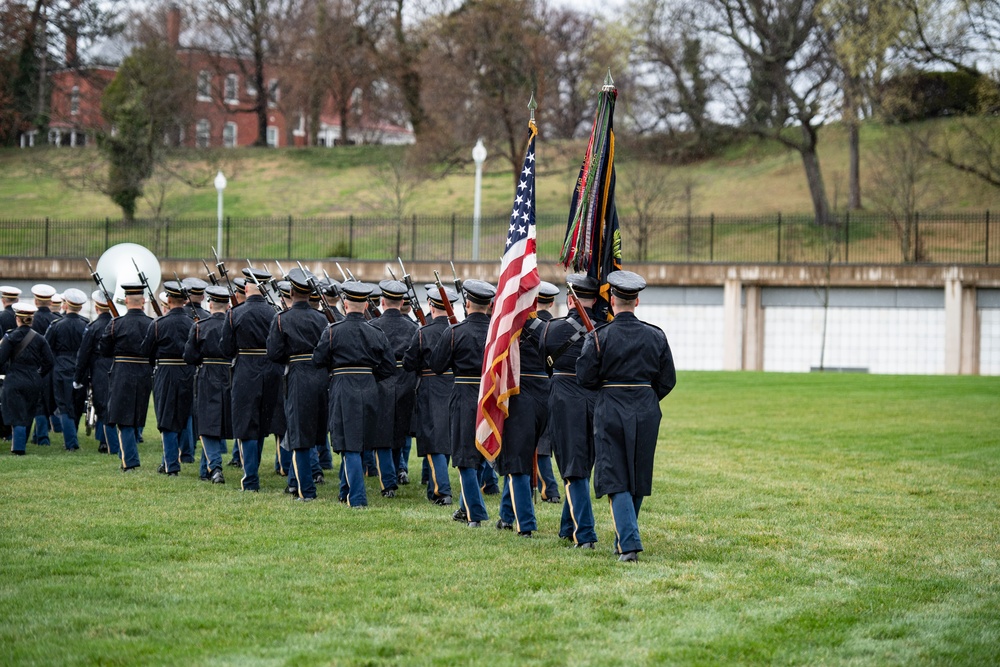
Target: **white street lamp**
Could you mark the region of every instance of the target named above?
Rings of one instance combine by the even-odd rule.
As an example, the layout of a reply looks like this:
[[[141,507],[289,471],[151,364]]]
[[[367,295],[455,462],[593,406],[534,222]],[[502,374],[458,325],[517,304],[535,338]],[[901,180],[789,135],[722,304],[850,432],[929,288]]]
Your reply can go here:
[[[223,192],[227,185],[227,179],[220,170],[214,180],[214,184],[218,194],[217,211],[218,220],[217,237],[217,243],[216,247],[221,256],[224,252],[222,242],[223,244]]]
[[[480,137],[472,151],[472,157],[476,165],[475,180],[473,224],[473,238],[472,261],[479,261],[480,226],[481,208],[481,193],[482,167],[487,156],[487,151]]]

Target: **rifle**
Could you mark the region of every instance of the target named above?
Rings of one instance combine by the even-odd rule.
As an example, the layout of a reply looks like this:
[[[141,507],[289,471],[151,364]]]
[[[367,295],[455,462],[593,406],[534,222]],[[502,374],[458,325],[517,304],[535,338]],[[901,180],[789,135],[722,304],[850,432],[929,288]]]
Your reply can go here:
[[[91,272],[91,275],[99,289],[102,291],[105,296],[109,309],[114,318],[120,317],[113,300],[113,295],[108,293],[100,276],[93,267],[90,262],[86,257],[85,260]]]
[[[330,288],[333,290],[335,297],[342,300],[342,295],[337,285],[329,275],[325,268],[322,268],[325,278],[330,282]],[[335,305],[333,308],[334,311],[339,312]]]
[[[139,268],[133,257],[132,261],[137,271],[137,277],[150,297],[152,307],[157,317],[162,317],[163,314],[156,296],[152,291],[146,276]]]
[[[439,290],[440,296],[450,324],[457,324],[458,321],[437,270],[434,270],[435,282]]]
[[[269,291],[261,284],[253,272],[254,268],[249,259],[247,259],[248,266],[250,269],[250,277],[252,281],[257,287],[265,299],[272,307],[277,312],[281,312],[281,308],[275,302]]]
[[[175,270],[175,279],[179,286],[183,297],[189,304],[191,308],[191,313],[195,322],[199,321],[197,310],[194,305],[190,301],[190,295],[188,289],[184,285]]]
[[[201,260],[206,271],[206,275],[213,286],[218,286],[219,284],[217,279],[215,275],[208,266],[206,261],[203,259]]]
[[[283,310],[288,310],[288,306],[280,289],[278,285],[278,282],[272,273],[269,283],[273,290],[278,295],[282,311]],[[264,270],[270,273],[270,272],[266,264],[263,264]],[[280,271],[280,265],[279,268]]]
[[[584,326],[588,333],[593,333],[595,329],[594,325],[585,309],[580,302],[573,285],[569,284],[568,289],[569,299],[572,305],[577,311],[580,318]],[[595,333],[595,346],[598,353],[600,353],[599,343],[597,335]]]
[[[403,274],[402,279],[408,291],[407,296],[412,310],[422,326],[427,325],[426,317],[423,311],[417,295],[415,291],[411,276],[406,271],[401,259],[397,257]],[[390,275],[392,273],[390,268]]]
[[[216,266],[219,272],[219,275],[226,280],[228,290],[230,294],[230,302],[232,307],[239,305],[239,302],[232,284],[229,279],[227,270],[224,263],[219,256],[218,253],[213,246],[212,250],[217,262]]]
[[[324,292],[319,287],[314,276],[303,267],[300,261],[296,262],[307,278],[311,289],[315,291],[319,295],[320,299],[321,309],[330,324],[337,322],[334,311],[327,300]]]
[[[454,261],[449,260],[453,277],[453,281],[463,309],[463,316],[466,317],[468,316],[465,306],[465,300],[462,295],[463,293],[462,282],[458,279],[453,262]]]

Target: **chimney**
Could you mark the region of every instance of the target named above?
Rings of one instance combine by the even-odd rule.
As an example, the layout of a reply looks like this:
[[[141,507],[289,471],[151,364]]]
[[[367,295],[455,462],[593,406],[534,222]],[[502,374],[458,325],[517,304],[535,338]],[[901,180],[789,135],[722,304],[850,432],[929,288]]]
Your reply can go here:
[[[66,66],[70,68],[75,68],[78,64],[77,37],[75,28],[70,28],[65,35],[65,52]]]
[[[177,4],[171,4],[167,12],[166,31],[167,43],[175,49],[179,47],[179,43],[181,16],[181,10]]]

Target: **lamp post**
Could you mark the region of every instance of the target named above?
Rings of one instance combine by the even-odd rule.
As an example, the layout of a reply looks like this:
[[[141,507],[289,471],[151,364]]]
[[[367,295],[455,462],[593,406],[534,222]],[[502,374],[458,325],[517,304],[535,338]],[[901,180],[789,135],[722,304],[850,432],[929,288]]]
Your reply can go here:
[[[220,170],[214,180],[214,184],[218,194],[217,207],[218,224],[217,233],[217,247],[220,254],[224,254],[223,245],[223,192],[227,185],[227,179]]]
[[[479,261],[480,226],[481,208],[481,193],[482,167],[487,155],[487,151],[480,137],[472,151],[472,156],[476,166],[475,179],[473,223],[473,237],[472,260]]]

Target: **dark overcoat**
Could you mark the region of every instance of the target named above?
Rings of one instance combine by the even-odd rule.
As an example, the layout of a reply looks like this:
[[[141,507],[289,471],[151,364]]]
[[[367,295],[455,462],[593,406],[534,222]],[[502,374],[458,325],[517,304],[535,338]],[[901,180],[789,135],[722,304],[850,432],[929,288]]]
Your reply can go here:
[[[576,376],[576,363],[583,346],[583,339],[581,334],[554,362],[550,387],[548,432],[561,476],[565,479],[585,478],[590,476],[594,465],[593,414],[596,392],[580,386]],[[542,333],[541,350],[544,357],[554,357],[564,344],[583,330],[583,325],[576,311],[572,309],[567,317],[551,319]],[[588,313],[593,319],[593,313],[588,308]]]
[[[476,468],[485,460],[475,445],[476,412],[482,372],[483,359],[490,319],[487,314],[472,312],[463,321],[450,327],[439,339],[430,359],[431,368],[438,374],[451,370],[456,379],[449,403],[449,427],[452,462],[454,467]]]
[[[140,309],[127,309],[125,314],[111,320],[102,335],[99,345],[99,351],[103,356],[112,358],[109,386],[107,424],[128,427],[141,427],[145,425],[152,383],[152,368],[150,358],[142,354],[142,344],[152,319]]]
[[[194,367],[184,361],[184,348],[194,321],[183,306],[171,309],[161,317],[153,321],[149,326],[143,344],[142,353],[156,363],[153,380],[154,407],[159,432],[179,432],[185,428],[192,412],[194,388]]]
[[[280,394],[281,367],[275,364],[267,357],[266,344],[271,323],[275,315],[274,309],[259,295],[251,295],[239,306],[229,310],[220,332],[221,350],[224,357],[235,357],[232,379],[232,406],[233,436],[240,440],[261,440],[270,433],[272,417]]]
[[[30,426],[36,413],[36,407],[47,387],[46,377],[53,367],[54,363],[53,357],[44,336],[36,334],[14,360],[14,352],[31,329],[29,326],[21,326],[7,332],[0,340],[0,369],[6,376],[1,390],[0,399],[4,423],[11,426]]]
[[[112,363],[111,359],[103,356],[99,353],[98,346],[101,337],[112,318],[110,312],[103,312],[86,327],[76,359],[75,379],[76,383],[85,386],[90,383],[92,400],[95,412],[102,421],[106,421],[109,386],[109,376]]]
[[[221,330],[225,322],[226,313],[216,313],[195,323],[190,330],[184,349],[184,360],[189,364],[198,368],[196,376],[196,398],[193,409],[198,436],[222,439],[232,438],[231,399],[231,388],[232,360],[221,351]]]
[[[395,360],[395,370],[392,376],[379,383],[380,405],[380,417],[378,435],[379,447],[386,448],[399,447],[409,432],[416,398],[415,394],[417,379],[417,373],[403,369],[403,358],[417,328],[416,322],[407,317],[403,316],[399,309],[386,309],[381,317],[371,320],[368,324],[384,332],[392,347]]]
[[[54,366],[51,376],[51,384],[56,407],[75,421],[79,416],[77,409],[78,402],[75,396],[73,385],[75,380],[77,356],[89,322],[77,313],[70,312],[52,323],[44,335],[54,356]]]
[[[417,454],[421,457],[431,454],[451,455],[449,426],[449,405],[455,377],[451,371],[438,375],[430,368],[430,357],[442,334],[450,329],[447,316],[440,316],[433,319],[415,332],[404,355],[403,370],[418,375],[413,420],[413,431],[417,438]]]
[[[500,474],[534,474],[536,448],[548,421],[549,378],[539,345],[541,327],[532,329],[526,325],[518,339],[518,347],[520,362],[520,393],[511,396],[503,429],[502,447],[497,459],[497,469]]]
[[[329,324],[321,336],[313,355],[314,364],[330,371],[328,402],[328,424],[332,449],[337,452],[358,452],[375,448],[379,405],[378,382],[390,377],[396,368],[391,344],[381,331],[368,325],[363,314],[351,312],[341,321]]]
[[[12,329],[16,328],[16,317],[12,306],[7,306],[0,311],[0,335]]]
[[[676,384],[676,375],[670,347],[662,330],[639,320],[630,311],[618,314],[612,322],[586,337],[583,350],[577,361],[577,374],[581,385],[598,391],[594,414],[595,444],[594,490],[597,498],[607,494],[627,492],[635,496],[649,496],[651,491],[654,456],[661,416],[659,401],[669,393]],[[598,347],[594,342],[595,334],[600,342]]]
[[[284,367],[284,391],[283,396],[284,436],[281,440],[281,446],[288,450],[305,449],[324,444],[326,435],[328,402],[327,397],[328,371],[313,363],[313,353],[327,325],[327,318],[306,301],[293,302],[289,309],[278,314],[272,322],[267,341],[268,357],[274,362]]]

